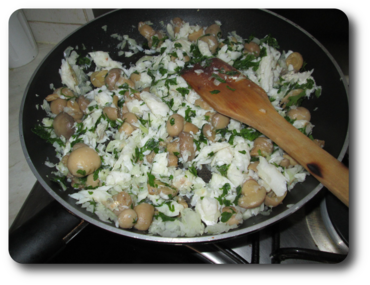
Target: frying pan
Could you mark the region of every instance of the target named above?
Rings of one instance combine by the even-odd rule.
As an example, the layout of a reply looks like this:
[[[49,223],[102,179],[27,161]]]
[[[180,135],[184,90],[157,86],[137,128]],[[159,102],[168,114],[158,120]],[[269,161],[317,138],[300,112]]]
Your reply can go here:
[[[223,34],[234,31],[244,38],[248,38],[251,34],[260,39],[269,34],[277,39],[281,50],[287,50],[299,51],[303,56],[309,70],[314,69],[313,75],[317,84],[322,87],[323,92],[322,96],[304,101],[303,105],[311,111],[314,128],[313,134],[315,138],[325,140],[325,149],[341,161],[348,147],[348,130],[349,124],[348,93],[343,74],[338,65],[325,48],[312,36],[293,23],[269,11],[259,10],[183,10],[129,10],[116,10],[94,20],[74,32],[55,47],[40,65],[33,75],[25,91],[20,112],[20,132],[22,147],[28,163],[37,179],[51,196],[63,206],[75,215],[92,224],[112,232],[137,239],[170,243],[194,243],[215,241],[234,237],[253,232],[261,229],[290,215],[300,208],[319,192],[322,186],[315,178],[309,175],[303,183],[298,183],[285,199],[283,204],[275,208],[269,216],[259,215],[247,220],[237,229],[218,235],[207,235],[199,237],[185,237],[171,238],[154,236],[134,230],[125,230],[118,228],[111,224],[100,221],[98,217],[82,208],[68,195],[75,192],[71,187],[64,191],[59,186],[50,180],[53,170],[44,164],[47,159],[54,163],[58,162],[53,147],[33,133],[31,129],[45,117],[45,111],[35,109],[50,92],[51,82],[57,88],[63,85],[58,72],[65,49],[72,46],[78,53],[85,55],[89,52],[98,50],[108,51],[112,59],[122,62],[128,67],[131,62],[135,63],[142,55],[138,55],[128,58],[119,55],[117,47],[118,40],[110,36],[113,34],[126,35],[140,43],[144,43],[144,39],[137,30],[138,21],[151,21],[156,29],[162,29],[161,22],[166,23],[177,16],[192,24],[207,26],[213,24],[215,20],[221,21]],[[106,26],[106,31],[101,27]]]

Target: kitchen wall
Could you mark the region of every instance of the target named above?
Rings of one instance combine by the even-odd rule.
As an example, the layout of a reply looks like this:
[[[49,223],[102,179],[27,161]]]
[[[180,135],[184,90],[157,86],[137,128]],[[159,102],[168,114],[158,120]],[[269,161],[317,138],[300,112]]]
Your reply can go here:
[[[95,18],[94,13],[92,9],[22,9],[27,19],[36,41],[38,43],[55,44],[59,42],[75,30]]]

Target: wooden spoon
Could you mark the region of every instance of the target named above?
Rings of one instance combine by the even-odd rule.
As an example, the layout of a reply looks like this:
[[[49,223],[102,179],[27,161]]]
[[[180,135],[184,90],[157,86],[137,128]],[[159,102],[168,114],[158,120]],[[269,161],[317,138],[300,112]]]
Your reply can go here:
[[[304,134],[298,130],[277,112],[270,102],[266,93],[261,87],[244,77],[234,68],[220,59],[215,58],[208,61],[207,66],[203,67],[197,63],[192,69],[185,70],[181,75],[187,82],[209,105],[222,114],[244,123],[256,129],[268,137],[293,158],[316,178],[347,206],[349,205],[349,173],[348,168],[316,144]]]

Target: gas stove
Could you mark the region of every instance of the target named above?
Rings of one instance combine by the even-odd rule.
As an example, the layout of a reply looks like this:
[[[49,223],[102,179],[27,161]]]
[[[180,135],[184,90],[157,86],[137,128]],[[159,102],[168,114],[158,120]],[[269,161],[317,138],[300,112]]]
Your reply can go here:
[[[348,254],[349,236],[349,210],[324,188],[303,207],[291,215],[280,221],[259,231],[230,239],[210,243],[178,244],[169,244],[139,240],[119,235],[97,227],[84,221],[65,210],[59,211],[62,206],[50,196],[37,181],[9,230],[9,252],[14,259],[22,263],[56,263],[61,264],[68,263],[151,264],[159,263],[174,264],[195,264],[202,263],[225,264],[266,264],[279,263],[283,264],[312,263],[338,263],[344,260]],[[342,25],[329,25],[331,31],[326,31],[315,25],[315,21],[301,11],[297,14],[294,10],[272,10],[293,21],[315,36],[326,47],[336,60],[344,73],[348,74],[348,29],[345,21],[339,21]],[[49,223],[51,225],[42,232],[34,232],[35,239],[31,240],[23,239],[21,235],[17,234],[25,229],[32,233],[32,223]],[[319,10],[315,15],[325,18],[328,23],[339,23],[333,19],[338,16],[329,14],[324,17],[325,11]],[[28,254],[27,248],[35,248],[39,248],[37,256]],[[344,161],[348,166],[348,154]],[[332,37],[328,36],[330,32]]]

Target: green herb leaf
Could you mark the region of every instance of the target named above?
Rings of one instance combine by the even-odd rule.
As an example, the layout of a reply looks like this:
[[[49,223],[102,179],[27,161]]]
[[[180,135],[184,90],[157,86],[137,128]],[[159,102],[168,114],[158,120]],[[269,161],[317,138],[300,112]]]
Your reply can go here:
[[[99,172],[103,169],[101,168],[100,168],[94,172],[93,176],[93,180],[96,181],[99,177]]]
[[[61,177],[60,176],[56,176],[52,178],[51,181],[57,183],[61,186],[63,190],[66,190],[67,189],[66,182],[66,178],[65,176]]]
[[[260,46],[263,43],[265,43],[270,46],[276,49],[279,49],[280,47],[276,39],[271,36],[271,34],[269,34],[262,39],[260,39]]]
[[[176,89],[184,98],[185,96],[185,95],[189,94],[189,90],[188,88],[180,87]]]
[[[306,95],[305,89],[304,91],[303,91],[297,95],[288,97],[288,101],[289,100],[287,104],[286,103],[286,107],[289,107],[293,105],[298,105],[296,106],[300,105],[301,101],[303,100]]]
[[[61,146],[65,147],[65,145],[63,141],[60,138],[56,137],[55,138],[51,137],[52,127],[50,128],[44,127],[40,125],[36,125],[32,131],[34,133],[40,137],[41,138],[47,141],[48,143],[52,144],[55,142],[59,144]]]
[[[240,185],[236,188],[236,192],[237,194],[233,202],[233,204],[238,205],[238,201],[242,194],[242,187]]]
[[[154,182],[155,180],[155,176],[148,172],[147,171],[148,180],[148,184],[153,187],[156,187]]]
[[[217,94],[221,92],[218,90],[214,90],[209,92],[212,94]]]
[[[83,176],[86,176],[86,171],[81,169],[80,169],[76,171],[77,173]]]
[[[190,122],[191,122],[191,118],[194,117],[196,117],[196,111],[191,109],[189,106],[188,106],[185,112],[185,121]]]
[[[221,222],[225,223],[231,218],[234,213],[230,212],[226,212],[226,211],[222,213],[221,216]]]
[[[207,157],[211,157],[215,155],[216,154],[212,151],[213,152],[208,153]]]
[[[193,174],[193,175],[197,177],[198,176],[196,167],[194,167],[193,165],[188,168],[189,172]]]
[[[243,55],[234,61],[233,67],[240,70],[246,70],[252,67],[254,71],[257,71],[258,68],[261,60],[255,62],[256,58],[253,54],[245,54],[247,55]]]
[[[170,217],[166,215],[161,212],[158,212],[158,214],[154,215],[155,220],[156,219],[161,218],[163,222],[172,221],[174,221],[178,218],[174,217]]]
[[[223,164],[225,165],[217,166],[216,167],[216,168],[220,173],[222,176],[227,177],[227,172],[230,166],[230,163],[229,165]]]

